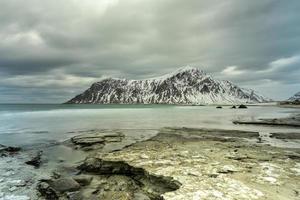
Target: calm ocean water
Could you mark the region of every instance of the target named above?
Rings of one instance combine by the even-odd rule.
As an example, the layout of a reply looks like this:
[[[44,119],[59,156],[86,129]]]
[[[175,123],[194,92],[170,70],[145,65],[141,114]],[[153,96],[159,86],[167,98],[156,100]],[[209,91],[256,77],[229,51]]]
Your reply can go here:
[[[215,106],[183,106],[161,105],[62,105],[46,104],[24,105],[2,104],[0,107],[0,144],[8,145],[27,146],[35,144],[46,143],[50,141],[61,141],[67,139],[81,131],[97,129],[155,129],[174,126],[179,127],[194,127],[215,128],[234,129],[251,130],[265,132],[278,131],[278,128],[266,127],[244,126],[232,124],[232,120],[243,119],[252,119],[274,117],[283,117],[295,113],[299,113],[300,109],[284,108],[280,108],[276,106],[251,106],[247,109],[230,109],[230,107],[223,107],[223,109],[216,109]],[[290,131],[286,128],[280,128],[281,131]]]

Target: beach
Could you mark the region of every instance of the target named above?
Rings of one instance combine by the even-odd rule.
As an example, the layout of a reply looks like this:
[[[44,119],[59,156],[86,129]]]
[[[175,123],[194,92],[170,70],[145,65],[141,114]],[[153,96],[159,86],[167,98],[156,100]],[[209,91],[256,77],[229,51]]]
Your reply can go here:
[[[85,118],[94,119],[76,129],[77,124],[68,127],[64,126],[57,140],[44,139],[38,144],[36,138],[58,135],[50,131],[40,130],[34,133],[37,137],[28,139],[35,142],[30,145],[11,145],[21,146],[21,150],[13,152],[6,151],[0,160],[1,164],[0,199],[16,199],[20,200],[37,199],[129,199],[137,200],[158,199],[243,199],[299,199],[300,146],[299,129],[293,126],[239,125],[232,122],[238,119],[258,121],[262,118],[267,120],[273,116],[280,120],[297,116],[298,109],[278,108],[274,113],[274,107],[250,107],[244,110],[231,110],[229,106],[219,110],[214,107],[199,107],[191,106],[158,108],[153,107],[143,108],[123,108],[118,115],[123,117],[115,119],[120,124],[108,123],[115,115],[116,108],[94,110],[80,109],[57,109],[20,112],[15,113],[14,119],[26,116],[27,121],[42,116],[41,121],[45,121],[53,116],[66,118],[66,123],[71,120],[71,115],[77,119]],[[175,115],[172,121],[164,118],[159,122],[155,119],[158,113],[162,116]],[[101,115],[106,116],[112,115],[110,119],[100,118]],[[257,110],[263,110],[262,114],[258,114]],[[175,116],[181,112],[181,118]],[[139,114],[143,118],[134,118]],[[22,137],[30,132],[26,130]],[[54,130],[58,131],[59,123]],[[256,113],[252,118],[250,113]],[[157,113],[151,117],[150,113]],[[139,123],[146,121],[153,123]],[[14,136],[5,140],[12,140]],[[96,122],[100,123],[97,128]]]

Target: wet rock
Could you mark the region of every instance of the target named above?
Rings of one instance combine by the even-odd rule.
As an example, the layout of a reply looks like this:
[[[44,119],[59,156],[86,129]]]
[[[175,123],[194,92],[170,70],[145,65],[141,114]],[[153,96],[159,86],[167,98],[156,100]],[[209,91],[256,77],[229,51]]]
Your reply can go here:
[[[74,192],[67,192],[66,195],[68,200],[84,200],[89,198],[86,198],[78,191]]]
[[[300,115],[296,115],[296,116],[284,118],[276,119],[277,118],[266,119],[262,119],[251,121],[233,121],[234,124],[238,124],[261,125],[278,126],[283,126],[296,127],[300,127]]]
[[[262,137],[258,137],[257,139],[258,139],[257,143],[263,143]]]
[[[219,168],[218,173],[221,173],[225,174],[237,172],[239,171],[232,165],[226,165],[224,166],[220,169]]]
[[[40,151],[38,152],[37,152],[35,156],[31,158],[31,160],[25,162],[26,164],[34,166],[35,168],[39,168],[41,164],[41,160],[42,154],[44,152]]]
[[[294,153],[289,153],[285,155],[287,156],[287,157],[293,160],[300,160],[300,154]]]
[[[20,150],[21,152],[21,148],[19,147],[8,146],[2,145],[0,143],[0,157],[7,157],[5,156],[13,155],[19,152]]]
[[[272,138],[281,139],[300,139],[300,133],[271,133],[270,137]]]
[[[90,184],[93,178],[92,176],[86,175],[79,175],[75,176],[72,178],[82,186],[85,186]]]
[[[62,178],[58,179],[52,180],[49,182],[49,184],[54,190],[62,193],[65,192],[71,192],[76,191],[80,189],[80,184],[72,178]]]
[[[230,155],[226,156],[226,158],[239,161],[243,161],[248,159],[252,159],[246,155],[234,154],[232,155]]]
[[[248,107],[245,105],[241,104],[241,106],[240,104],[238,108],[241,109],[246,109]]]
[[[101,188],[108,191],[129,191],[134,192],[140,188],[141,190],[146,191],[145,195],[152,199],[159,199],[161,194],[178,189],[181,184],[170,177],[161,176],[149,174],[144,168],[134,167],[123,161],[109,161],[103,160],[99,158],[88,158],[79,168],[84,173],[93,173],[93,174],[109,176],[110,177],[107,181]],[[109,195],[108,193],[104,195]]]
[[[45,182],[40,182],[39,184],[38,182],[37,189],[41,195],[42,196],[47,200],[58,200],[59,198],[59,197],[56,191],[52,188],[51,188],[49,184]]]
[[[120,142],[123,140],[124,136],[125,135],[119,132],[107,132],[109,133],[103,132],[94,132],[96,133],[91,133],[79,135],[72,138],[71,137],[71,142],[76,145],[76,146],[81,148],[84,150],[88,151],[92,150],[101,149],[108,143]]]

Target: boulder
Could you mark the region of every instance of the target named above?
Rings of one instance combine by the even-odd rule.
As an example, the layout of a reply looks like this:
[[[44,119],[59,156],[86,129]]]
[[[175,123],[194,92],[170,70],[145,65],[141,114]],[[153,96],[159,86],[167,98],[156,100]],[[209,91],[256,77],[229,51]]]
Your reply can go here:
[[[43,152],[42,151],[38,151],[40,152],[37,152],[35,156],[31,158],[31,160],[25,162],[26,164],[34,166],[36,168],[40,167],[41,163],[41,157]]]
[[[58,200],[59,198],[58,194],[56,192],[53,188],[51,188],[49,184],[45,182],[40,182],[39,184],[38,182],[37,189],[43,197],[47,200]]]
[[[21,152],[21,148],[19,147],[8,146],[2,145],[0,143],[0,156],[4,157],[3,156],[13,155],[19,152],[20,150]]]
[[[79,175],[75,176],[72,178],[82,186],[85,186],[90,184],[93,178],[92,176],[86,175]]]
[[[247,107],[247,106],[242,104],[237,108],[242,109],[246,109]]]
[[[59,192],[62,193],[67,192],[71,192],[76,191],[80,189],[80,184],[72,178],[61,178],[59,179],[51,180],[49,183],[49,184],[54,190]]]

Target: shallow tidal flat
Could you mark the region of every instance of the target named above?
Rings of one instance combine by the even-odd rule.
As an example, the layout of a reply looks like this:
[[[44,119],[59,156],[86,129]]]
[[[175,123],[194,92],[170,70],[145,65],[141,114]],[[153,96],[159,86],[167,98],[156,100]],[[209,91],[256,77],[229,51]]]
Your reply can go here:
[[[37,187],[43,198],[50,199],[100,199],[109,200],[113,199],[136,200],[163,199],[168,200],[227,199],[281,199],[299,199],[300,185],[300,149],[295,148],[291,149],[274,147],[261,143],[259,133],[246,131],[180,128],[164,128],[159,130],[157,135],[135,142],[129,140],[121,130],[111,131],[101,131],[74,137],[64,144],[87,152],[87,158],[78,165],[73,167],[77,169],[76,173],[65,171],[61,173],[56,173],[54,177],[40,181]],[[111,148],[116,146],[119,148]]]

